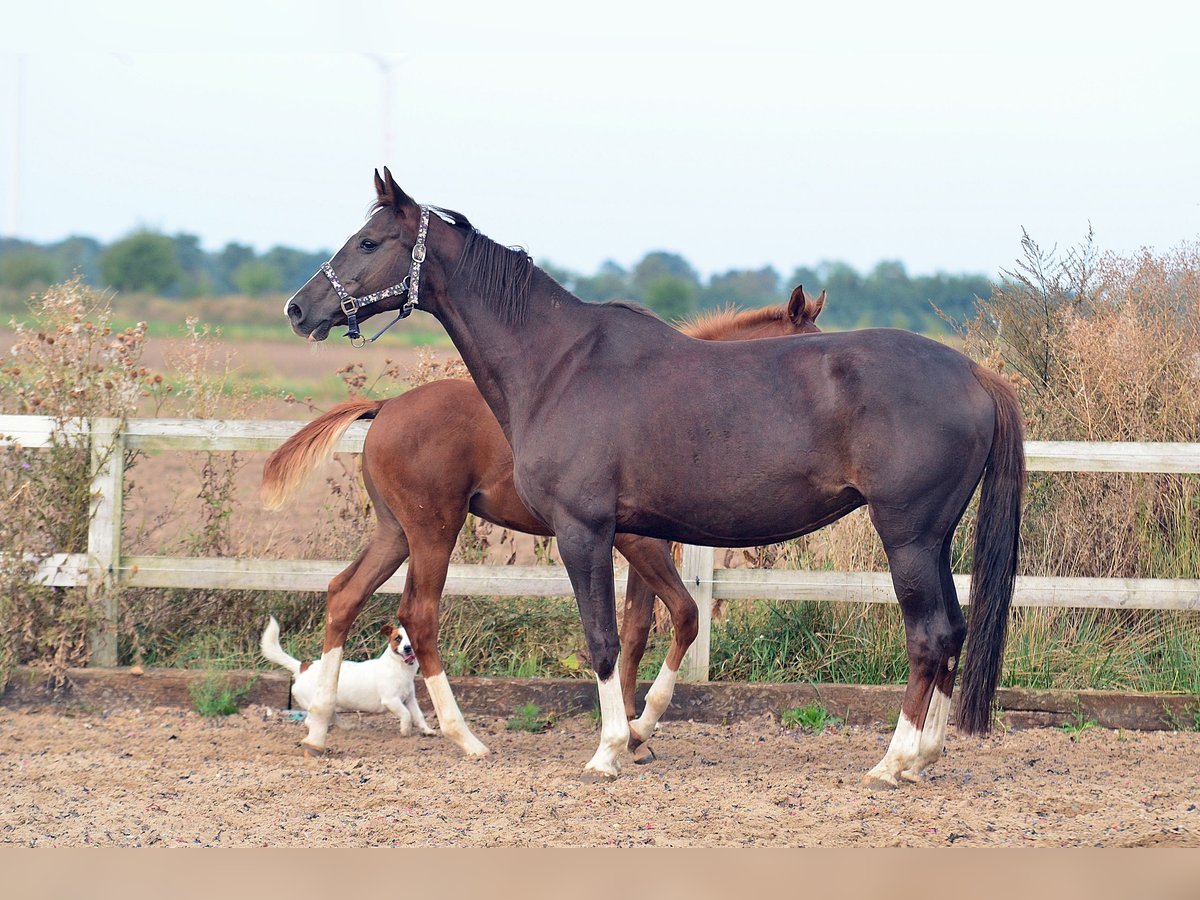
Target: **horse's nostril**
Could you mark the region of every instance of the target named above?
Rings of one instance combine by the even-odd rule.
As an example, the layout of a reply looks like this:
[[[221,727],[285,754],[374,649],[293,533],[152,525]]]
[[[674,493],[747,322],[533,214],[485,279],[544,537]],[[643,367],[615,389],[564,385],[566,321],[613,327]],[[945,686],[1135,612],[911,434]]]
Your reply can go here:
[[[298,324],[304,319],[304,314],[302,310],[294,303],[289,303],[286,309],[286,313],[290,321],[294,324]]]

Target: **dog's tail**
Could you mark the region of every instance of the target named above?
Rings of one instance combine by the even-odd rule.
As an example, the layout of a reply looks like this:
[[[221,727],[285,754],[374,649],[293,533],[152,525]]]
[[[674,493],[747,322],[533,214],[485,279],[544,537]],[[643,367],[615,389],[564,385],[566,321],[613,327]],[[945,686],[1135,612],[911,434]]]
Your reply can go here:
[[[270,661],[290,671],[294,676],[299,674],[301,670],[301,665],[300,661],[286,653],[281,646],[279,624],[272,615],[261,637],[260,644],[262,655]]]
[[[278,509],[302,486],[307,476],[330,457],[337,442],[355,420],[373,417],[386,400],[356,399],[339,404],[303,427],[272,453],[265,464],[259,496],[267,509]]]

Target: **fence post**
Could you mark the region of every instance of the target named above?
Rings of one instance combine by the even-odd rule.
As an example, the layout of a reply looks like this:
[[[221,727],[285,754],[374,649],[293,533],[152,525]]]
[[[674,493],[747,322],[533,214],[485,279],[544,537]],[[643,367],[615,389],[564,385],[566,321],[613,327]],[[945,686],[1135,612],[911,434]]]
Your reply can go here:
[[[87,596],[98,617],[89,634],[90,664],[96,666],[115,666],[117,662],[118,597],[124,461],[124,439],[120,420],[113,418],[97,418],[91,423],[90,454],[92,475],[87,555],[88,561]]]
[[[709,680],[709,668],[713,595],[714,548],[684,545],[682,557],[682,579],[696,602],[699,610],[698,631],[696,639],[687,653],[681,665],[680,680],[686,682],[705,682]]]

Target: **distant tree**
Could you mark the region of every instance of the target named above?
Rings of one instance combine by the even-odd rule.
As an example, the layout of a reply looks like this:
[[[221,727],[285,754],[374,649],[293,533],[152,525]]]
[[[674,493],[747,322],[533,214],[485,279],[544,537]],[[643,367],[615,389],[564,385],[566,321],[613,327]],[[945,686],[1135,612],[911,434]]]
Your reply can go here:
[[[700,288],[700,280],[695,270],[682,256],[664,251],[654,251],[646,254],[634,267],[631,280],[635,299],[647,300],[646,293],[651,285],[665,277],[674,278],[687,284],[694,293]]]
[[[62,279],[63,273],[58,261],[47,252],[39,249],[22,249],[0,253],[0,286],[21,290],[37,287],[44,287]]]
[[[59,261],[64,275],[73,275],[77,274],[89,283],[95,284],[101,280],[99,260],[104,248],[99,241],[89,237],[79,236],[70,236],[64,240],[47,248]]]
[[[175,257],[175,248],[172,239],[159,233],[143,231],[131,235],[111,245],[101,256],[100,265],[102,278],[109,285],[120,290],[163,292],[175,285],[183,273]]]
[[[297,290],[310,278],[331,255],[328,251],[308,252],[281,246],[275,246],[262,256],[262,260],[276,268],[280,272],[282,290],[290,292]]]
[[[282,286],[282,278],[279,270],[265,261],[257,260],[252,260],[244,263],[235,270],[232,277],[235,285],[241,293],[251,297],[257,297],[267,293],[280,291]]]
[[[653,281],[645,288],[642,299],[646,305],[662,318],[669,322],[684,318],[696,310],[696,291],[694,286],[685,279],[670,275],[663,275]]]
[[[609,260],[602,263],[595,276],[577,276],[572,292],[582,299],[597,302],[615,299],[628,299],[634,296],[628,272],[615,262]]]
[[[215,265],[216,280],[218,289],[224,292],[236,289],[234,274],[241,266],[256,259],[256,254],[252,247],[234,242],[230,242],[220,251],[216,254]]]
[[[568,290],[574,292],[574,285],[579,276],[574,272],[564,267],[559,266],[547,260],[540,260],[537,264],[540,268],[548,274],[559,284]]]
[[[771,266],[756,270],[733,270],[712,277],[700,297],[700,305],[704,307],[716,307],[732,304],[742,308],[755,308],[782,302],[779,275]]]

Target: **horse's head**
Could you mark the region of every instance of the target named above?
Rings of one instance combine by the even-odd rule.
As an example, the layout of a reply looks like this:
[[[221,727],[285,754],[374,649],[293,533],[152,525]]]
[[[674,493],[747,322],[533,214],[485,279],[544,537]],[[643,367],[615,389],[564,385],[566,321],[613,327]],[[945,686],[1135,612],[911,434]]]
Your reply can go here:
[[[824,288],[816,299],[812,298],[804,289],[802,285],[797,285],[790,297],[786,312],[786,319],[793,329],[793,333],[802,334],[819,333],[820,329],[816,324],[816,319],[822,310],[826,299],[826,293]]]
[[[383,312],[401,310],[401,318],[416,306],[434,313],[438,298],[444,295],[448,276],[441,260],[456,259],[462,245],[453,228],[436,227],[429,222],[441,223],[438,213],[432,216],[401,190],[387,168],[374,174],[376,201],[366,222],[303,287],[288,300],[284,309],[295,333],[312,341],[323,341],[335,325],[350,325],[350,336],[356,337],[358,319],[365,319]],[[457,248],[448,245],[457,240]]]

